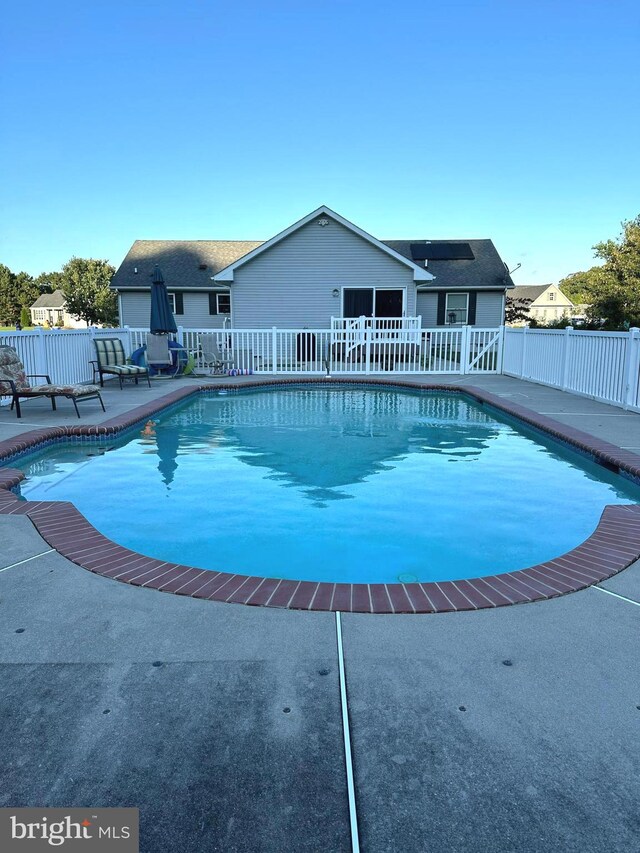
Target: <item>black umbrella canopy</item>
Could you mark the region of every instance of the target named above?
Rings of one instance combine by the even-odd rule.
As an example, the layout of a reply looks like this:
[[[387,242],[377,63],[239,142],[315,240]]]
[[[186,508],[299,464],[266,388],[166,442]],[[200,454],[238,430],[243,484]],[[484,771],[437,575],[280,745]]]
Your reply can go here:
[[[163,276],[159,267],[156,265],[153,273],[151,289],[151,300],[150,331],[154,334],[175,333],[177,328],[170,304]]]

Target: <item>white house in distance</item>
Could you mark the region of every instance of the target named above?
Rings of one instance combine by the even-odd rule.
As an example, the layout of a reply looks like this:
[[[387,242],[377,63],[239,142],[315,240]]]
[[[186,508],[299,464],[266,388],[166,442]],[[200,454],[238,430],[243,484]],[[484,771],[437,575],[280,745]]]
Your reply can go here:
[[[57,327],[62,325],[66,328],[86,328],[88,324],[67,312],[65,298],[62,290],[58,289],[51,293],[42,294],[30,307],[31,320],[33,325]]]
[[[583,316],[579,309],[554,283],[545,285],[525,286],[517,286],[510,291],[507,298],[509,302],[516,303],[525,300],[531,300],[526,313],[530,319],[543,323],[560,320],[564,317],[568,320],[578,315]],[[527,321],[521,320],[517,324],[522,325]]]
[[[241,329],[288,328],[329,329],[332,317],[422,317],[422,327],[468,324],[481,327],[496,327],[503,323],[506,291],[514,286],[507,269],[490,239],[446,240],[378,240],[324,205],[267,241],[192,241],[136,240],[114,276],[110,287],[117,291],[121,325],[148,328],[150,309],[150,284],[155,264],[162,270],[178,324],[186,328],[230,328]]]

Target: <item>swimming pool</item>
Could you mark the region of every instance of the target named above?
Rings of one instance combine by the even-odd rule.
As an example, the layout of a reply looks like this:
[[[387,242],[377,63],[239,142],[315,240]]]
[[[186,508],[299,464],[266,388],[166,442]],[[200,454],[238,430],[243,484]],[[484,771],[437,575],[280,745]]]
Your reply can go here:
[[[491,575],[540,563],[576,547],[595,529],[605,504],[638,503],[638,486],[461,394],[350,387],[291,388],[200,395],[157,421],[146,437],[139,432],[125,441],[90,444],[57,444],[16,464],[28,474],[20,493],[29,500],[71,501],[95,527],[112,540],[151,557],[210,570],[300,580],[358,583],[430,582]]]

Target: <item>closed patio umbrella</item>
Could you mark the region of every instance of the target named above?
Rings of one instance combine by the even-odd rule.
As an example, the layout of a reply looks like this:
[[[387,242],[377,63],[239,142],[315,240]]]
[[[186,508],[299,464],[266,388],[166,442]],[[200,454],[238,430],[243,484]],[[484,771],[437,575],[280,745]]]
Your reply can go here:
[[[176,323],[170,305],[167,290],[160,268],[157,264],[154,269],[151,288],[151,299],[150,332],[153,334],[162,334],[175,333],[177,329]]]

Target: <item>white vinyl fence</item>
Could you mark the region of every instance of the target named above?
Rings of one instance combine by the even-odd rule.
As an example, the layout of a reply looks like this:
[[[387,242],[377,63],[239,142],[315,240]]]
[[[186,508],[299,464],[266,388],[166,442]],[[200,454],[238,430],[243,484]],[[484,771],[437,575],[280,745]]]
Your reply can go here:
[[[213,353],[226,358],[232,367],[259,375],[416,375],[504,373],[640,412],[640,330],[619,333],[564,330],[459,327],[420,328],[419,318],[404,318],[401,323],[332,321],[332,329],[178,329],[175,339],[194,356],[197,373],[209,373]],[[95,359],[94,338],[99,337],[118,337],[129,354],[145,344],[148,329],[103,329],[0,332],[0,343],[16,347],[29,374],[47,374],[57,383],[91,382],[94,374],[90,362]]]
[[[506,327],[504,336],[503,373],[640,412],[640,331],[634,328],[626,332],[577,331],[569,327],[564,330],[530,329],[516,329]]]
[[[126,351],[129,351],[129,334],[127,329],[105,329],[45,330],[38,328],[31,331],[0,332],[0,343],[12,346],[17,350],[28,374],[49,375],[54,383],[84,383],[93,381],[93,373],[90,361],[96,358],[93,340],[97,337],[117,337],[121,339]],[[46,380],[40,379],[41,384]]]
[[[426,329],[420,328],[420,318],[405,318],[392,324],[384,321],[333,323],[332,329],[298,329],[220,330],[179,328],[175,338],[194,358],[197,372],[208,372],[214,352],[227,359],[232,367],[257,374],[316,375],[448,374],[496,373],[501,371],[503,328],[481,329],[467,326]],[[119,329],[45,330],[0,333],[0,343],[15,346],[29,374],[49,375],[55,383],[79,383],[93,381],[93,371],[90,361],[95,359],[94,338],[99,337],[119,337],[128,355],[145,344],[148,328],[123,328]]]

